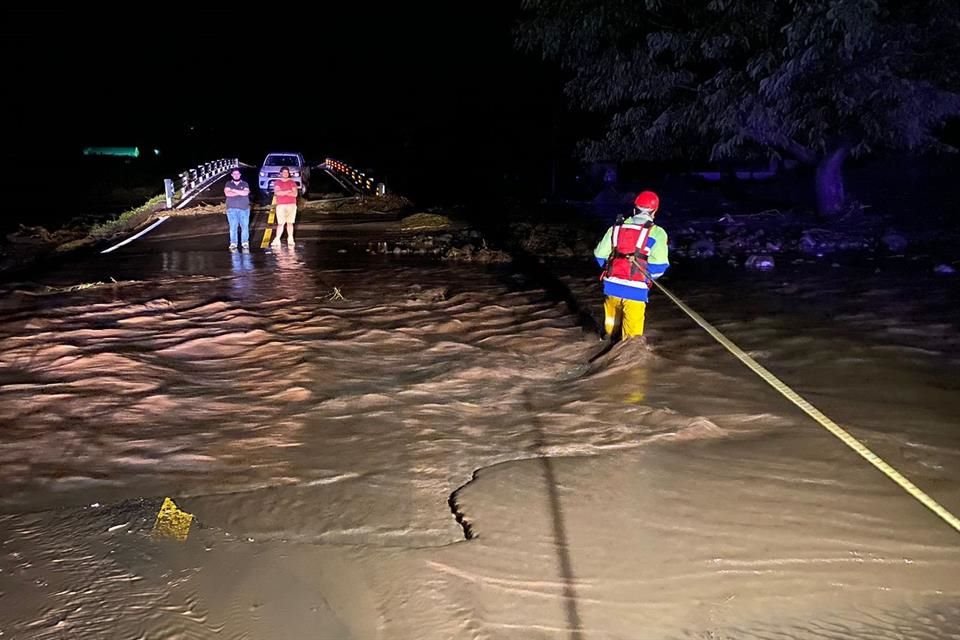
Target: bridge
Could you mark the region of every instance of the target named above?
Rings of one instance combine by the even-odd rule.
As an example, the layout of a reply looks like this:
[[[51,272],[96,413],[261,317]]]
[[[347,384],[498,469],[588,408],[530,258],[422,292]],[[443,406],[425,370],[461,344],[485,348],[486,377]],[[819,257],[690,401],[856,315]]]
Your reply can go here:
[[[89,283],[144,279],[157,275],[180,274],[220,268],[230,270],[238,258],[244,265],[251,261],[251,256],[230,256],[227,250],[228,233],[224,210],[223,188],[232,170],[238,167],[251,189],[251,251],[270,253],[269,239],[275,228],[275,207],[270,193],[259,192],[257,176],[259,167],[233,158],[223,158],[201,164],[165,181],[165,201],[137,216],[130,227],[97,243],[92,252],[89,248],[60,256],[30,274],[31,280],[53,288]],[[386,188],[383,182],[340,160],[328,158],[312,167],[308,191],[300,196],[296,226],[297,250],[303,255],[352,253],[367,246],[362,240],[368,236],[380,238],[403,211],[394,206],[390,212],[382,210]]]

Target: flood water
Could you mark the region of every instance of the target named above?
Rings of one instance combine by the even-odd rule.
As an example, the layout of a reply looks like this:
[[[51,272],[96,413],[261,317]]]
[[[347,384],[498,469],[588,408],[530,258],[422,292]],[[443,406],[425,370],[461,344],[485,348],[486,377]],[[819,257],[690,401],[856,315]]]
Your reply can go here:
[[[576,312],[600,312],[595,272],[557,264],[549,284],[503,265],[489,266],[362,257],[348,261],[318,242],[272,252],[169,252],[129,256],[115,286],[58,294],[8,293],[0,325],[0,638],[657,638],[960,638],[960,535],[769,388],[659,294],[649,308],[648,341],[620,343],[607,352]],[[952,278],[798,266],[732,280],[675,271],[666,283],[723,332],[954,513],[960,512],[960,323],[949,307],[958,290]],[[167,495],[197,519],[185,542],[150,536],[157,505]]]

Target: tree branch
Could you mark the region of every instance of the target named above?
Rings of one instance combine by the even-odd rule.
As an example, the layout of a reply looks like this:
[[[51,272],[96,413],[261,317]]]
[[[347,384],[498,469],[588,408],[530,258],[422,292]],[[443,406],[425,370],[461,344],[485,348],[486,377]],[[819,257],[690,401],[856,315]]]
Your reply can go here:
[[[750,138],[759,144],[776,148],[786,152],[805,164],[812,165],[816,165],[819,159],[817,153],[809,148],[784,135],[767,136],[756,130],[747,128],[743,131],[744,135]]]

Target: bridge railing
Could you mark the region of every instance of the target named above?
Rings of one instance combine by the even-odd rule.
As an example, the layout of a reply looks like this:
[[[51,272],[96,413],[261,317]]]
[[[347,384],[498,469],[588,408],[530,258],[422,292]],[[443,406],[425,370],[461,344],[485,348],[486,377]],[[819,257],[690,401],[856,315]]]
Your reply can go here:
[[[223,158],[201,164],[180,173],[175,181],[171,179],[164,179],[166,202],[166,208],[181,208],[191,201],[196,195],[205,189],[213,182],[240,166],[239,160],[235,158]]]
[[[329,170],[335,173],[341,178],[346,180],[360,192],[381,195],[385,195],[386,191],[386,185],[382,182],[377,182],[374,178],[344,162],[331,158],[326,158],[323,165]]]

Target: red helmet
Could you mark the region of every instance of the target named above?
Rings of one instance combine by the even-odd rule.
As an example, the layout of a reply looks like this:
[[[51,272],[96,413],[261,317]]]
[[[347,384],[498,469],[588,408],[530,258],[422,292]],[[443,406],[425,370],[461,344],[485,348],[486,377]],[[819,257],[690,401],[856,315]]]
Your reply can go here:
[[[634,205],[635,209],[639,210],[638,213],[646,213],[652,216],[658,211],[660,202],[658,195],[652,191],[643,191],[637,195],[634,201]]]

